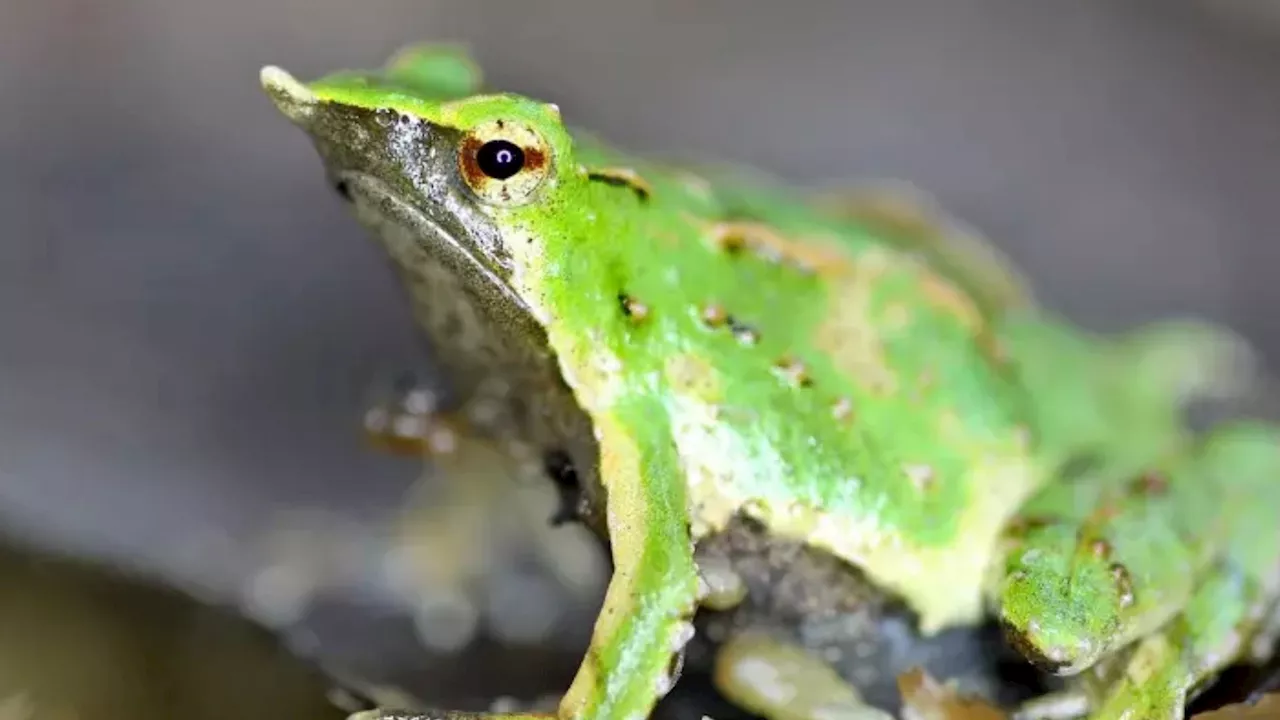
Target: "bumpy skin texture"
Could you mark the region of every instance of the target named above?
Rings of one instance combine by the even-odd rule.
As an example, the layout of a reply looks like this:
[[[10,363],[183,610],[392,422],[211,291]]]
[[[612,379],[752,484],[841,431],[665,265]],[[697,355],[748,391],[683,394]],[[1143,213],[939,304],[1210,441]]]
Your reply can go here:
[[[1109,518],[1108,532],[1139,533],[1133,545],[1107,535],[1127,573],[1076,575],[1071,533],[1094,522],[1092,514],[1061,514],[1059,523],[1004,538],[1002,532],[1024,504],[1076,457],[1092,459],[1105,489],[1184,444],[1179,405],[1192,393],[1212,389],[1239,345],[1228,333],[1197,324],[1168,324],[1116,341],[1088,337],[1034,307],[993,254],[925,241],[857,202],[822,205],[766,183],[706,177],[624,155],[564,126],[556,107],[517,95],[479,93],[479,72],[456,50],[427,47],[407,51],[378,73],[341,73],[304,86],[274,67],[263,71],[264,85],[283,112],[310,133],[333,179],[390,250],[414,294],[423,323],[477,369],[502,377],[527,439],[542,448],[562,443],[585,482],[587,519],[609,538],[615,570],[588,654],[560,710],[560,718],[642,718],[673,682],[673,660],[692,632],[691,620],[703,592],[692,547],[744,515],[777,536],[826,551],[852,564],[913,610],[925,635],[980,620],[988,596],[1028,657],[1079,672],[1113,649],[1117,627],[1129,641],[1156,631],[1173,615],[1196,621],[1196,590],[1216,596],[1221,576],[1208,571],[1231,544],[1197,545],[1216,524],[1193,526],[1187,539],[1201,573],[1189,581],[1141,543],[1179,530],[1165,505],[1148,507],[1133,497]],[[520,149],[519,171],[500,180],[484,160],[495,140]],[[1040,613],[1063,610],[1062,600],[1044,591],[1064,585],[1076,590],[1064,611],[1079,622],[1031,625]],[[1105,615],[1127,583],[1135,595],[1121,622]],[[1138,691],[1116,691],[1107,707],[1147,701]],[[1151,690],[1157,700],[1180,706],[1183,697]],[[1067,498],[1034,500],[1062,510]],[[1254,597],[1271,598],[1271,586],[1259,585]]]

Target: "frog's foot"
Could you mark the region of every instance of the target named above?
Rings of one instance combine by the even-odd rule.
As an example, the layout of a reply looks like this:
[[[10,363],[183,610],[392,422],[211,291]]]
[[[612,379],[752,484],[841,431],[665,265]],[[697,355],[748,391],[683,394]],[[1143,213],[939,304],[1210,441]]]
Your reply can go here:
[[[1034,305],[1034,299],[1029,284],[1012,263],[990,240],[942,210],[936,200],[912,184],[904,182],[879,181],[841,190],[828,191],[818,195],[813,202],[819,209],[835,217],[868,227],[908,250],[920,253],[971,292],[983,307],[991,312]]]
[[[865,704],[854,687],[839,676],[833,668],[798,645],[773,638],[762,633],[748,631],[737,635],[720,647],[715,661],[714,682],[718,690],[730,701],[753,713],[769,720],[817,720],[831,718],[854,720],[892,720],[888,713]]]
[[[1262,623],[1265,600],[1258,584],[1246,574],[1220,568],[1197,589],[1185,609],[1158,632],[1139,641],[1122,663],[1078,676],[1077,686],[1090,700],[1069,705],[1076,713],[1036,713],[1036,707],[1052,707],[1034,700],[1016,716],[1020,719],[1083,717],[1087,710],[1089,720],[1183,720],[1189,701],[1231,663],[1248,654],[1249,644]]]

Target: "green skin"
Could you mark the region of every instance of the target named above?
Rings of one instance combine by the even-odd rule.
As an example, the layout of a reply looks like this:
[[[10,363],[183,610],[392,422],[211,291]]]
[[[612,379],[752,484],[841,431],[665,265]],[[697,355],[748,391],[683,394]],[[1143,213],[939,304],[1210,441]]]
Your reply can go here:
[[[483,92],[478,71],[458,48],[430,45],[408,49],[378,73],[339,73],[304,86],[277,67],[263,70],[263,85],[284,114],[305,130],[363,216],[396,217],[416,231],[388,245],[407,278],[457,280],[508,338],[532,338],[528,358],[541,351],[590,424],[600,530],[609,537],[614,571],[586,658],[556,718],[644,718],[674,681],[673,665],[699,605],[725,605],[695,563],[694,544],[741,513],[763,522],[770,532],[836,554],[913,608],[925,635],[996,615],[1028,659],[1059,674],[1087,676],[1090,718],[1179,718],[1190,692],[1242,654],[1277,593],[1280,444],[1271,428],[1228,427],[1204,449],[1182,428],[1181,407],[1190,396],[1221,391],[1243,353],[1241,341],[1222,329],[1190,322],[1157,324],[1116,340],[1091,337],[1039,309],[993,249],[960,233],[928,233],[892,205],[858,194],[826,203],[727,172],[713,178],[630,157],[562,124],[558,108],[530,98]],[[490,178],[475,158],[486,141],[501,139],[522,147],[526,162],[512,178]],[[1081,478],[1066,470],[1083,457],[1093,463]],[[766,717],[787,718],[786,708],[756,707]],[[1133,480],[1168,465],[1160,480]]]

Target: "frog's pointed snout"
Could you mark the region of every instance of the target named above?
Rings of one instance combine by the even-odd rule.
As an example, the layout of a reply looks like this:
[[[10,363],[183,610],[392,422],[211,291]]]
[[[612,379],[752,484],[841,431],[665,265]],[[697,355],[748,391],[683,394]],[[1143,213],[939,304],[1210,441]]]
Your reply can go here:
[[[319,98],[307,87],[282,68],[268,64],[260,70],[260,83],[277,108],[292,121],[300,125],[305,125],[312,116],[319,103]]]

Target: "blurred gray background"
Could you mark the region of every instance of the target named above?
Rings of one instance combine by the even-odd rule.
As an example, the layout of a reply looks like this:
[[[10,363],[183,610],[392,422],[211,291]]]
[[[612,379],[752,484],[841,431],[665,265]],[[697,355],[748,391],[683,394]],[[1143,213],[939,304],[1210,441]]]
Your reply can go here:
[[[223,600],[235,600],[260,561],[234,541],[259,531],[273,512],[305,504],[370,519],[391,512],[416,473],[414,464],[369,452],[356,433],[369,388],[381,375],[418,364],[423,352],[388,268],[325,183],[307,139],[278,115],[258,88],[257,69],[272,62],[306,78],[344,66],[373,66],[403,44],[428,38],[471,43],[494,84],[557,101],[569,118],[635,150],[741,160],[802,183],[881,176],[915,181],[990,235],[1039,282],[1044,300],[1086,325],[1106,330],[1177,312],[1229,321],[1258,342],[1273,365],[1280,360],[1280,293],[1270,282],[1280,263],[1280,24],[1270,0],[795,0],[665,0],[609,4],[590,0],[220,0],[0,0],[0,526],[38,544],[129,564]]]

